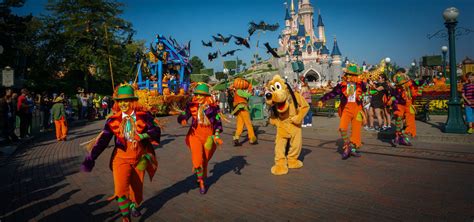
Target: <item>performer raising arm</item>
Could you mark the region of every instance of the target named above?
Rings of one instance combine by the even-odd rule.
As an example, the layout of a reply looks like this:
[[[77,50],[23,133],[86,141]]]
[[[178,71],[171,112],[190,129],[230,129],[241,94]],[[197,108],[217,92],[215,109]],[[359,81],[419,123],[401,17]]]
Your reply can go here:
[[[115,147],[113,151],[110,163],[110,167],[113,171],[114,185],[114,195],[108,200],[117,199],[122,217],[122,221],[130,221],[130,210],[132,216],[137,217],[141,215],[138,209],[138,205],[143,201],[143,186],[145,170],[148,172],[151,181],[157,169],[157,162],[151,142],[159,142],[160,138],[161,130],[154,121],[154,117],[148,112],[143,111],[137,100],[133,87],[130,85],[126,84],[118,87],[114,96],[115,103],[113,109],[115,113],[107,119],[104,128],[97,138],[93,143],[90,152],[86,157],[81,167],[82,171],[89,172],[94,168],[95,161],[108,145],[113,136],[115,136]]]

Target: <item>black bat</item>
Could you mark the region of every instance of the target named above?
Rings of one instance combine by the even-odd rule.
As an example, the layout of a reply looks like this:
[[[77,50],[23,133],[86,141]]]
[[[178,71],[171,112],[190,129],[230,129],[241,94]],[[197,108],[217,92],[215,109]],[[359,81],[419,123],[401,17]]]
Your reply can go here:
[[[209,53],[208,56],[208,60],[212,62],[212,60],[216,59],[218,56],[218,51],[217,51],[213,53]]]
[[[222,42],[224,45],[229,42],[232,37],[233,36],[225,37],[219,33],[216,35],[219,37],[213,36],[211,37],[213,38],[215,42]]]
[[[280,56],[276,53],[276,49],[272,48],[269,44],[268,42],[263,45],[265,46],[267,50],[267,53],[273,54],[271,55],[276,58],[280,58]]]
[[[254,23],[255,22],[250,22],[249,25],[249,29],[248,31],[251,36],[256,30],[269,31],[275,31],[279,28],[279,24],[277,23],[272,25],[265,23],[267,22],[262,21],[258,24]]]
[[[233,56],[236,51],[240,51],[242,49],[234,49],[236,50],[231,50],[226,52],[221,56],[223,57],[227,57],[225,56],[229,55]]]
[[[202,45],[208,47],[212,47],[212,41],[207,42],[207,43],[202,40]]]
[[[247,38],[237,37],[239,36],[232,36],[236,39],[235,44],[238,45],[243,45],[248,48],[250,48],[250,46]]]

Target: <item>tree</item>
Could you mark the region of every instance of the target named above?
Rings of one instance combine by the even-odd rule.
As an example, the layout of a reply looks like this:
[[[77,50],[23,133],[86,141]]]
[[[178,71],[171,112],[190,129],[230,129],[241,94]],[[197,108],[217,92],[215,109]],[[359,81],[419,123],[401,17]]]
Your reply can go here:
[[[190,59],[190,63],[192,66],[192,72],[190,73],[195,74],[201,73],[200,72],[200,70],[205,68],[205,67],[202,61],[199,57],[195,56],[194,56]]]
[[[34,71],[38,77],[62,78],[66,81],[60,81],[65,88],[69,84],[75,84],[72,88],[82,85],[87,89],[91,83],[96,91],[103,90],[110,93],[111,89],[111,78],[109,60],[109,55],[114,77],[114,82],[117,83],[129,77],[130,65],[134,63],[136,50],[143,47],[142,43],[136,43],[132,42],[133,31],[130,23],[119,17],[122,12],[121,7],[124,5],[113,0],[80,1],[62,0],[50,0],[45,8],[51,13],[41,18],[43,26],[38,34],[39,38],[37,45],[39,51],[36,57],[37,64]]]
[[[267,65],[268,69],[272,69],[272,64],[270,63],[268,64]]]
[[[9,0],[0,2],[0,44],[4,48],[4,52],[2,54],[2,59],[0,59],[0,67],[9,66],[14,69],[16,74],[24,75],[28,64],[30,62],[29,57],[25,52],[30,48],[26,43],[29,38],[29,27],[33,17],[32,15],[24,16],[19,16],[12,14],[12,8],[23,7],[25,0]]]

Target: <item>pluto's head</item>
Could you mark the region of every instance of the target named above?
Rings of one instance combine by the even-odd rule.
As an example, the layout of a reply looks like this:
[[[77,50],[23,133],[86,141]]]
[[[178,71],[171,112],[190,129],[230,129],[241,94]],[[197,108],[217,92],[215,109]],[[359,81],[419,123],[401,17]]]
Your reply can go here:
[[[288,110],[289,106],[289,100],[291,97],[290,90],[285,82],[286,81],[279,76],[280,75],[275,75],[271,81],[266,86],[269,92],[265,94],[267,105],[271,106],[275,106],[277,112],[282,113],[286,112]]]

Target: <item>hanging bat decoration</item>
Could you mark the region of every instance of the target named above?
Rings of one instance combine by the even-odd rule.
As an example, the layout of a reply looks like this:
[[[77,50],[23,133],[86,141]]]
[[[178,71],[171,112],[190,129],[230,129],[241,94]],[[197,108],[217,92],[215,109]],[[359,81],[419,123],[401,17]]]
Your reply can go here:
[[[216,35],[219,37],[213,36],[211,37],[213,38],[215,42],[222,42],[224,45],[229,42],[232,37],[233,36],[225,37],[221,34],[219,33]]]
[[[267,51],[267,53],[270,53],[273,57],[277,58],[281,58],[280,57],[277,53],[276,50],[277,50],[276,48],[272,48],[267,41],[264,45],[266,47]]]
[[[208,60],[212,62],[212,61],[218,57],[218,51],[217,51],[213,53],[209,53],[208,56]]]
[[[235,44],[238,45],[243,45],[248,48],[250,48],[250,45],[248,41],[248,38],[244,38],[236,36],[232,36],[234,35],[231,36],[235,38],[233,39],[236,39]]]
[[[233,56],[236,51],[240,51],[242,49],[234,49],[236,50],[232,50],[228,51],[223,54],[222,53],[222,57],[227,57],[225,56],[229,55]]]
[[[273,25],[265,23],[267,22],[262,21],[259,23],[257,24],[253,21],[249,23],[249,28],[248,32],[250,37],[256,30],[267,31],[275,31],[279,28],[279,24],[277,23],[273,24]]]
[[[201,41],[203,46],[208,47],[212,47],[212,41],[206,42],[204,42],[203,40]]]

